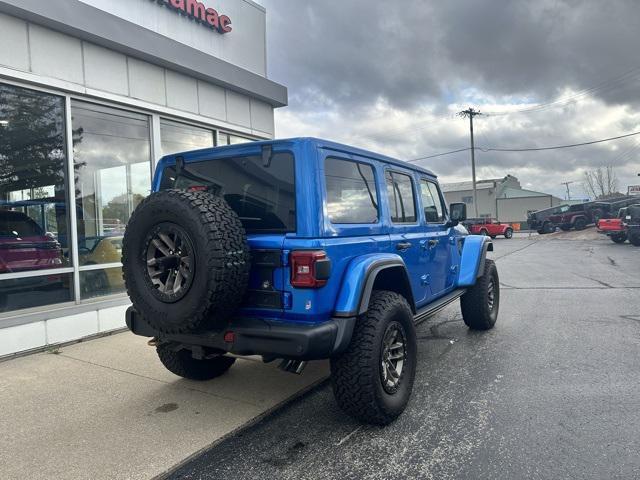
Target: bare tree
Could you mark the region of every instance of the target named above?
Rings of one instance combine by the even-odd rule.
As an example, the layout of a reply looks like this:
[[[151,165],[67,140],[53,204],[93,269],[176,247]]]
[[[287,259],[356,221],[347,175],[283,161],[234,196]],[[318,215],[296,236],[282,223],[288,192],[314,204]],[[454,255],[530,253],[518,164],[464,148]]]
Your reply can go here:
[[[618,181],[614,166],[610,165],[598,167],[597,169],[585,172],[584,177],[583,186],[586,193],[592,198],[597,200],[609,198],[618,195]]]

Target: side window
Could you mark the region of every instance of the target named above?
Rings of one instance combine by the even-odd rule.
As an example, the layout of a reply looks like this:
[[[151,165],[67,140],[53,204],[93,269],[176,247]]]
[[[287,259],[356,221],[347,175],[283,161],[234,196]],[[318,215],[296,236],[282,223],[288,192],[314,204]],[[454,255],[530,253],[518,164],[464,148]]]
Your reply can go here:
[[[327,158],[325,162],[325,175],[327,195],[327,208],[330,221],[334,224],[369,224],[378,222],[378,211],[377,192],[373,168],[369,165],[361,163],[333,158]]]
[[[390,209],[391,221],[394,223],[414,223],[417,221],[413,181],[409,175],[387,171],[385,175],[387,189],[387,193]]]
[[[441,223],[445,221],[444,207],[436,184],[430,181],[425,180],[421,180],[421,197],[424,210],[425,219],[427,223]]]

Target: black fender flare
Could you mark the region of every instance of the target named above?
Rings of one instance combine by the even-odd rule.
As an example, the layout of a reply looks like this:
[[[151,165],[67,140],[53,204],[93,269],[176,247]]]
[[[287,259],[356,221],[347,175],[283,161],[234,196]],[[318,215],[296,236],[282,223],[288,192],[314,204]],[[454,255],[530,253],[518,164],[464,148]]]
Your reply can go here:
[[[408,273],[405,264],[400,261],[386,261],[372,264],[367,271],[364,287],[361,293],[358,311],[358,315],[365,313],[367,311],[374,285],[376,280],[381,273],[385,271],[393,270],[399,272],[402,279],[404,296],[406,296],[410,306],[414,314],[416,313],[415,303]]]
[[[493,242],[489,240],[483,243],[481,255],[476,279],[482,277],[484,273],[487,254],[489,251],[493,252],[494,250]]]

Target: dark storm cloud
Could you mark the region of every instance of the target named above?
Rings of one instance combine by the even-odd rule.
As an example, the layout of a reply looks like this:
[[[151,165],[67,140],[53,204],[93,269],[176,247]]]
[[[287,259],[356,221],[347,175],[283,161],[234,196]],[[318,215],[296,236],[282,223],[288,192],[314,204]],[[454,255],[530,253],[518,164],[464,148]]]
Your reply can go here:
[[[431,6],[418,0],[406,0],[400,10],[392,2],[350,1],[264,1],[270,17],[270,54],[271,78],[285,80],[292,89],[294,98],[298,93],[316,90],[343,104],[364,104],[380,96],[388,99],[395,104],[405,106],[425,98],[437,96],[440,92],[433,63],[438,59],[433,50],[437,45],[437,30]]]
[[[452,116],[458,110],[472,104],[486,111],[510,109],[575,96],[571,102],[544,111],[483,118],[477,121],[477,143],[483,146],[536,147],[581,142],[640,130],[640,116],[635,112],[640,103],[640,57],[637,46],[640,39],[640,0],[437,0],[406,0],[393,2],[378,0],[261,0],[268,10],[269,76],[289,86],[290,106],[278,112],[277,132],[289,135],[319,135],[366,147],[407,159],[468,146],[467,123]],[[636,171],[640,171],[638,140],[632,139],[580,149],[529,153],[478,153],[478,162],[482,176],[502,176],[509,172],[519,176],[523,184],[560,194],[559,180],[579,180],[584,170],[610,163],[617,165],[622,184],[637,182]],[[446,178],[468,178],[469,165],[468,152],[422,162]]]
[[[564,87],[579,89],[591,87],[640,65],[637,47],[640,31],[640,3],[636,0],[592,1],[508,0],[463,1],[459,0],[436,1],[410,0],[399,2],[355,0],[327,0],[319,2],[308,0],[264,0],[270,15],[270,58],[271,76],[286,82],[292,88],[293,97],[311,87],[343,104],[366,104],[379,95],[398,107],[425,100],[433,101],[466,86],[473,85],[497,96],[529,96],[536,100],[550,100]],[[631,90],[637,95],[639,91],[637,77],[634,85],[623,84],[621,91],[606,87],[602,93],[610,101],[626,101]]]

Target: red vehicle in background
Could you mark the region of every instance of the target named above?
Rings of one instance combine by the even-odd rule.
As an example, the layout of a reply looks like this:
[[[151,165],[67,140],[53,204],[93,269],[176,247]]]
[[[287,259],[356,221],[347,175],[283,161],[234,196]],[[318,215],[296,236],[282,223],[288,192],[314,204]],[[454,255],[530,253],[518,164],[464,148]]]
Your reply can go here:
[[[5,273],[43,269],[58,268],[62,266],[63,253],[59,242],[50,234],[46,234],[38,224],[27,215],[21,212],[8,210],[0,210],[0,273]]]
[[[598,233],[604,234],[610,237],[611,240],[616,243],[624,243],[627,239],[627,235],[625,226],[621,218],[617,218],[613,219],[600,219],[597,225]]]
[[[489,218],[484,218],[480,219],[470,219],[464,223],[470,234],[488,236],[492,238],[503,235],[507,239],[511,239],[513,236],[513,229],[512,225],[498,222],[497,220]]]
[[[619,209],[618,218],[608,219],[599,219],[597,226],[598,232],[607,235],[614,243],[623,243],[628,239],[634,246],[640,246],[640,204],[638,204]]]

